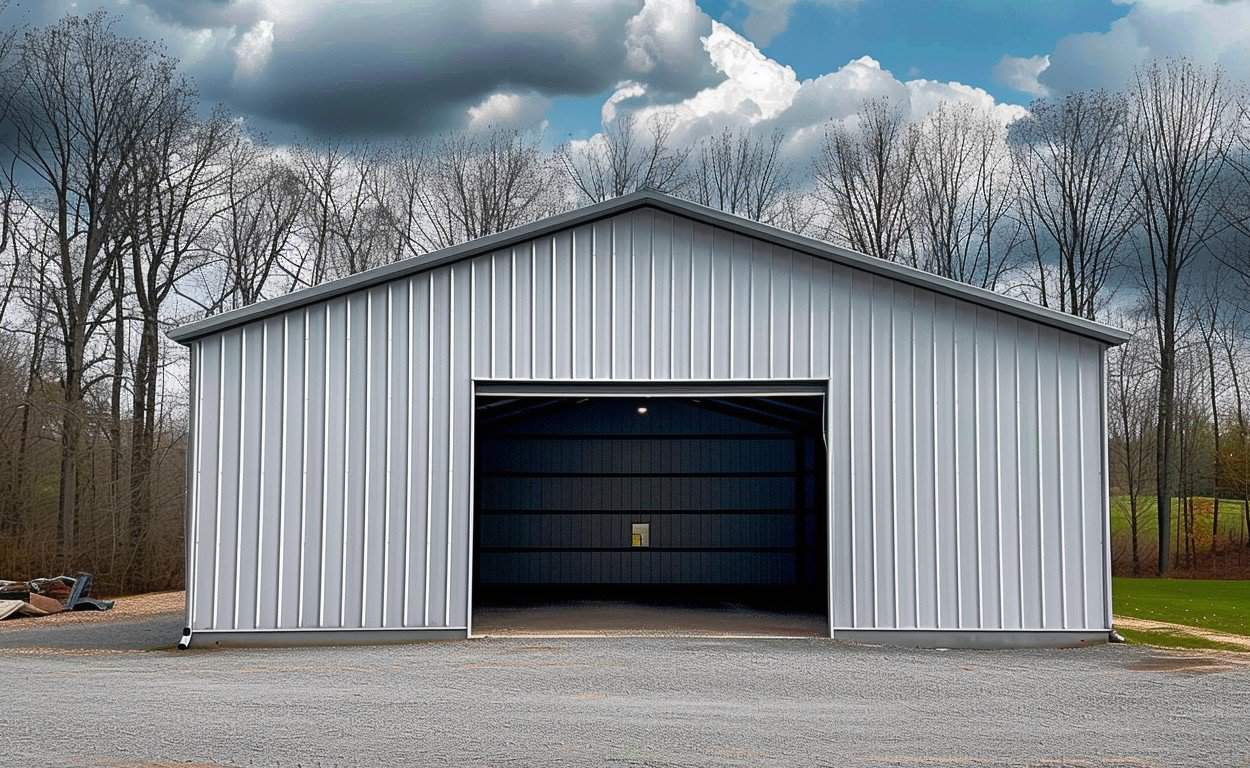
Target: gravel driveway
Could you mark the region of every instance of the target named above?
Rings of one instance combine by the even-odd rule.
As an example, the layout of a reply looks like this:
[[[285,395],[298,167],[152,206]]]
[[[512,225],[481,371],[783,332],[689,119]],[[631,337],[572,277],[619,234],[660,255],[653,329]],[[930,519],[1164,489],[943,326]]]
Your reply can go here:
[[[5,677],[5,741],[0,764],[29,766],[165,766],[171,764],[267,766],[524,765],[880,765],[961,764],[1242,765],[1250,753],[1250,657],[1214,654],[1177,654],[1125,646],[1059,651],[909,651],[836,644],[823,640],[605,639],[549,640],[510,638],[382,647],[208,651],[135,650],[165,644],[178,635],[176,615],[132,619],[112,635],[63,635],[58,648],[48,647],[42,630],[0,633],[0,669]],[[62,629],[98,633],[105,624]]]

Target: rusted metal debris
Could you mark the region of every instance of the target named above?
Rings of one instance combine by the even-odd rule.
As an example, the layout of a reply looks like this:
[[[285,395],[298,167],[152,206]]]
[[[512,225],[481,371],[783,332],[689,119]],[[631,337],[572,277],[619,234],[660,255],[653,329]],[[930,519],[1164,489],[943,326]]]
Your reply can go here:
[[[85,610],[103,611],[113,608],[114,601],[97,599],[90,596],[93,578],[91,574],[79,572],[76,576],[60,576],[34,579],[29,581],[12,581],[0,580],[0,619],[19,617],[36,617],[54,614],[62,611]]]

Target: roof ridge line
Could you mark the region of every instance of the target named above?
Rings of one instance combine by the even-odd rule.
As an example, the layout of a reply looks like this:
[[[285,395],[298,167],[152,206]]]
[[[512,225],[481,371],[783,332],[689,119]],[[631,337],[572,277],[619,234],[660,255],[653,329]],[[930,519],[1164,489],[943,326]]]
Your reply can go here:
[[[1131,338],[1131,334],[1123,330],[933,274],[905,265],[886,261],[829,243],[694,203],[651,188],[644,188],[626,195],[568,211],[501,232],[429,253],[401,260],[178,326],[167,334],[172,340],[185,344],[197,338],[229,328],[480,255],[564,229],[569,229],[642,207],[650,207],[761,240],[851,268],[864,271],[1114,345]]]

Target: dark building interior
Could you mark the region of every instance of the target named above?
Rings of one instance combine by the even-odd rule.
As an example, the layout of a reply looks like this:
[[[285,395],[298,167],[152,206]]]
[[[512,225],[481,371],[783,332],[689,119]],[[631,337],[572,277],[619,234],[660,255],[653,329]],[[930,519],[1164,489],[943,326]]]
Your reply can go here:
[[[544,611],[551,629],[577,630],[582,625],[681,631],[679,624],[731,628],[733,632],[773,634],[767,627],[798,628],[769,614],[783,613],[808,617],[802,627],[825,629],[827,569],[826,476],[821,396],[743,397],[482,397],[478,401],[475,467],[474,574],[475,632],[491,627],[497,618],[512,626],[525,624],[527,609]],[[709,624],[700,618],[699,610],[712,610],[717,618]]]

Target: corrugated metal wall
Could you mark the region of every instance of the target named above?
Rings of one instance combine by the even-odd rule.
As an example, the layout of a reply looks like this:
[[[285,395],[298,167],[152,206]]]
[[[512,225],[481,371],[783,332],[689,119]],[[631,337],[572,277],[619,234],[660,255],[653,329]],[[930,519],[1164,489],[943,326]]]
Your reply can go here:
[[[192,346],[194,375],[190,593],[193,629],[329,627],[465,627],[467,620],[472,439],[472,379],[667,381],[828,379],[831,608],[835,628],[1105,628],[1108,623],[1104,525],[1102,343],[652,209],[644,208],[197,339]]]

